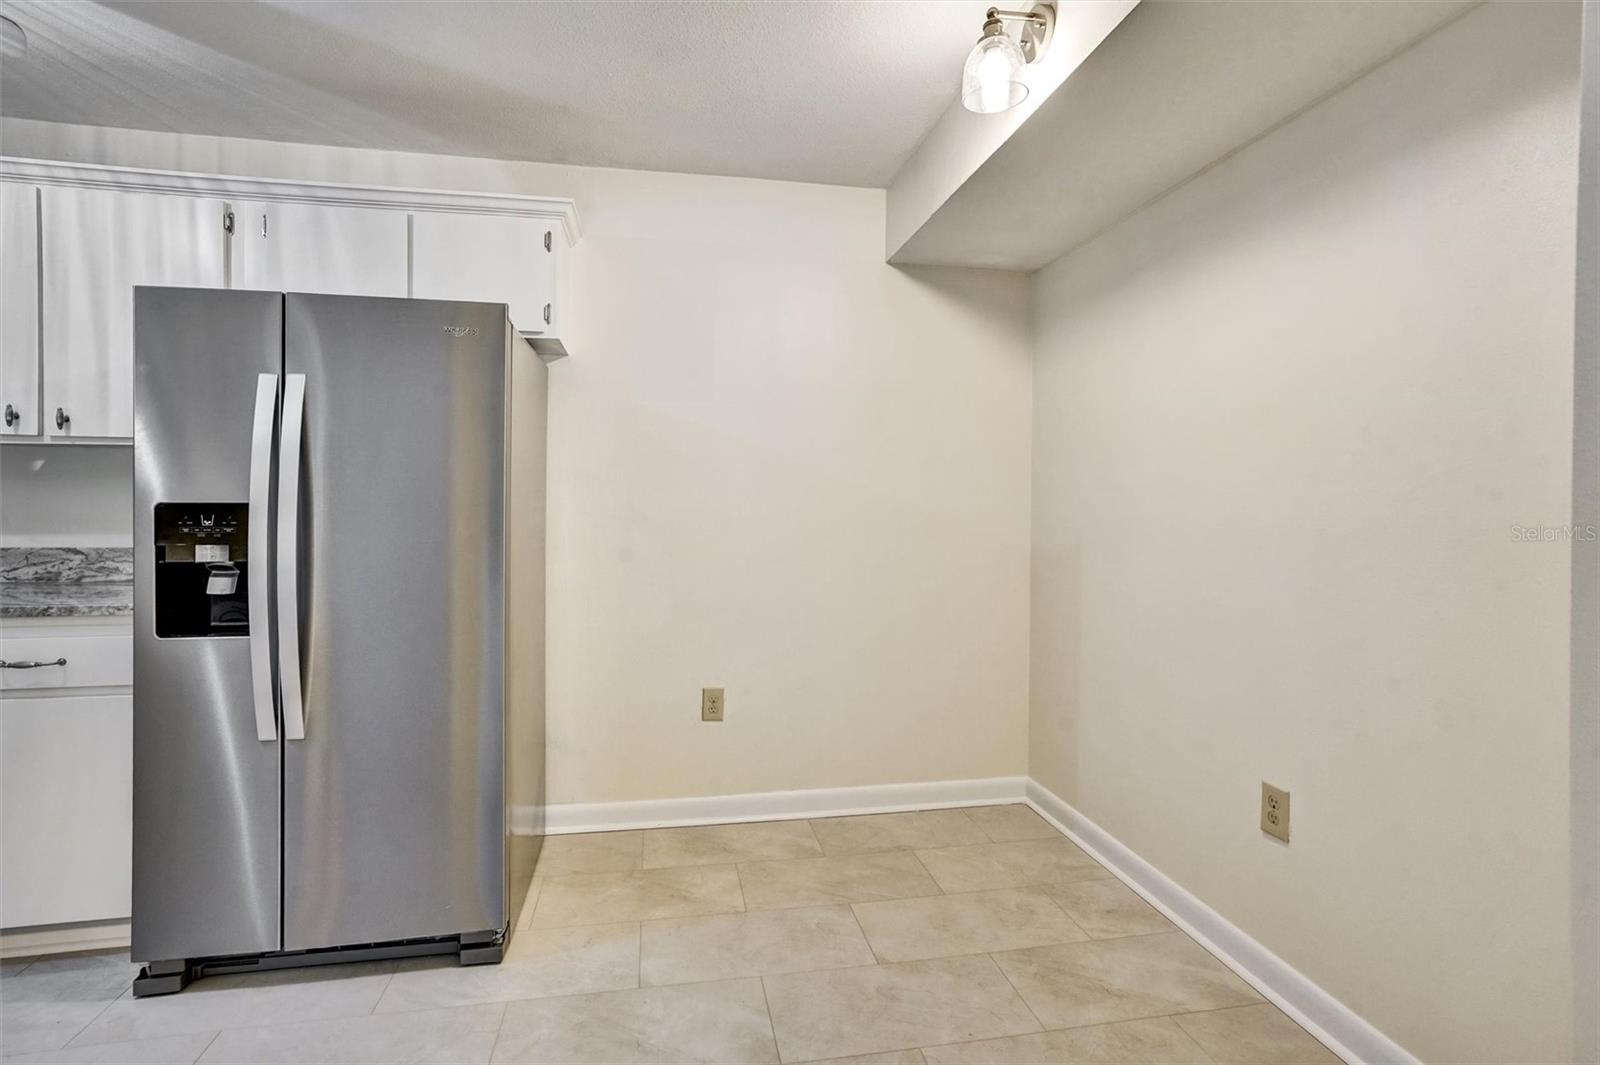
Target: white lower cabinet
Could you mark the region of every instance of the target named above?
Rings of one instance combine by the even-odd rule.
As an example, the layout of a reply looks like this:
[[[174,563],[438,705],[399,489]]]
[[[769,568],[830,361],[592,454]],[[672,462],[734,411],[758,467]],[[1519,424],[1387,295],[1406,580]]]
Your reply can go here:
[[[0,925],[5,928],[126,919],[131,911],[132,694],[7,696],[0,703]]]

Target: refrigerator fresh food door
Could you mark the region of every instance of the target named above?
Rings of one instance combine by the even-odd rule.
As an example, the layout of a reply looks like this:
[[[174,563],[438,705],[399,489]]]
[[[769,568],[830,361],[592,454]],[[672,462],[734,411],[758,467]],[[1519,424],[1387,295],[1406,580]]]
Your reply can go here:
[[[303,401],[286,393],[284,431],[301,415],[300,440],[284,439],[279,462],[299,445],[299,460],[280,470],[280,509],[298,502],[298,538],[291,548],[280,520],[279,559],[278,608],[295,631],[280,630],[280,671],[299,670],[299,707],[288,706],[295,678],[285,680],[284,949],[293,950],[500,929],[505,924],[503,586],[507,355],[505,310],[502,305],[291,294],[286,297],[285,372],[291,385],[303,374]]]
[[[141,962],[277,950],[280,944],[280,756],[271,668],[270,579],[271,466],[282,353],[283,297],[278,293],[144,287],[133,289],[135,361],[134,464],[134,630],[132,958]]]

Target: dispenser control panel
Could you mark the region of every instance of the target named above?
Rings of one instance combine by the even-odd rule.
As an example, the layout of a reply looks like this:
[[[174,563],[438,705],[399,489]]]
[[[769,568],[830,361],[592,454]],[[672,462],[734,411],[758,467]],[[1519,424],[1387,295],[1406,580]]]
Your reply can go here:
[[[248,540],[248,506],[243,503],[158,503],[155,508],[156,631],[160,637],[203,637],[248,635],[250,623],[247,592],[249,575]]]
[[[243,504],[163,504],[156,505],[156,538],[158,550],[157,561],[226,562],[244,560],[247,535],[247,506]]]

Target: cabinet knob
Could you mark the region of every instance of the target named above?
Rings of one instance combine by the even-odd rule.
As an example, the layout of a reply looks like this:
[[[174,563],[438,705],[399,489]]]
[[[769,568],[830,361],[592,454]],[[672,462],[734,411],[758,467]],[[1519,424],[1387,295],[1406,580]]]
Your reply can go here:
[[[545,324],[547,325],[551,324],[552,314],[552,307],[550,303],[546,303],[543,307],[543,319]]]
[[[13,405],[8,403],[5,407],[4,414],[4,424],[9,428],[13,426],[21,419],[21,415],[15,411]]]
[[[70,417],[65,412],[63,408],[57,407],[55,414],[55,424],[58,430],[63,430],[70,421]]]

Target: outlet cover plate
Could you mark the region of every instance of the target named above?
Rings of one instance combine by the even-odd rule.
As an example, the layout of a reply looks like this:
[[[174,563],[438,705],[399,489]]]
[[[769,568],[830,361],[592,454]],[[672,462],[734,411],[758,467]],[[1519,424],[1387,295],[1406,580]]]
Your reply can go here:
[[[724,720],[725,704],[725,693],[723,688],[702,688],[702,721],[709,722],[720,722]]]
[[[1277,838],[1288,844],[1290,840],[1290,792],[1262,781],[1260,824],[1261,831]]]

